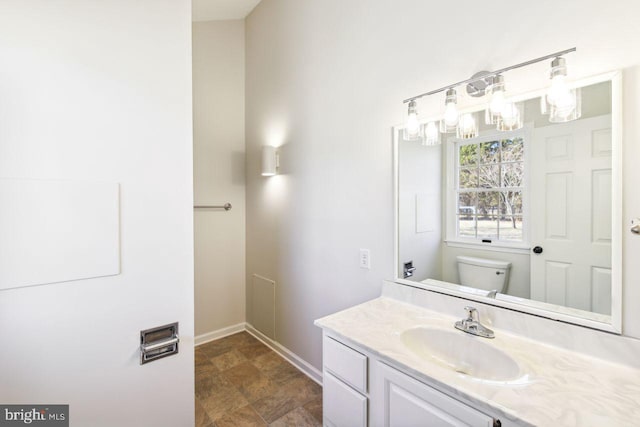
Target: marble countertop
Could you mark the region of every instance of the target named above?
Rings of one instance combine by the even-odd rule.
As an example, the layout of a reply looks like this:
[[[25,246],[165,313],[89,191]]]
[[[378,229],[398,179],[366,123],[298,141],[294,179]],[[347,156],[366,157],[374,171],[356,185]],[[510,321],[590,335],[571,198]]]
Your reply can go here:
[[[454,330],[453,325],[457,318],[386,297],[376,299],[317,320],[315,324],[336,336],[346,338],[371,353],[434,385],[451,395],[463,398],[479,408],[488,406],[506,420],[537,426],[606,427],[640,425],[640,371],[635,369],[541,343],[494,328],[496,339],[476,338],[505,352],[517,362],[525,376],[515,383],[505,383],[481,381],[415,355],[404,346],[400,337],[401,332],[417,326],[424,326]]]

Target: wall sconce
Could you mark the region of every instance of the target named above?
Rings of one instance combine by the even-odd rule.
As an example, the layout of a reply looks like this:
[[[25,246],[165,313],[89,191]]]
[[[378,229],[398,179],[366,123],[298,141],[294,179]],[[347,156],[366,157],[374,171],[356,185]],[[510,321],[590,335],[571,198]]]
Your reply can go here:
[[[273,176],[277,174],[277,170],[279,167],[279,154],[275,146],[262,146],[262,169],[261,176]]]

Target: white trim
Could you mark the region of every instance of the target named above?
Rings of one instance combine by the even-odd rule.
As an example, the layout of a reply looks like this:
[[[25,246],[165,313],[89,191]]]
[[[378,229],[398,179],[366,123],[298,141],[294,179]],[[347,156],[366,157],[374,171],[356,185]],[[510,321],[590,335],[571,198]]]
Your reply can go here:
[[[269,347],[274,351],[299,370],[321,386],[322,386],[322,372],[279,343],[273,340],[260,332],[247,322],[246,325],[246,331]]]
[[[194,340],[194,345],[197,346],[231,335],[245,330],[245,323],[241,323],[234,325],[203,334],[196,336]]]
[[[260,341],[279,355],[296,368],[315,382],[322,386],[322,372],[288,349],[260,332],[248,323],[240,323],[235,325],[231,326],[207,333],[196,336],[194,342],[196,347],[212,341],[245,331]]]
[[[393,155],[393,180],[394,226],[393,234],[394,236],[394,261],[393,259],[394,270],[393,277],[397,279],[402,277],[403,273],[399,269],[400,264],[399,261],[399,184],[399,140],[398,135],[402,127],[398,126],[392,127]]]
[[[612,109],[611,113],[612,121],[612,238],[611,247],[612,251],[611,268],[612,275],[611,280],[612,292],[611,305],[611,323],[615,332],[622,333],[623,328],[622,321],[622,293],[623,279],[622,275],[623,245],[623,156],[623,89],[622,72],[618,71],[610,75],[612,94]]]

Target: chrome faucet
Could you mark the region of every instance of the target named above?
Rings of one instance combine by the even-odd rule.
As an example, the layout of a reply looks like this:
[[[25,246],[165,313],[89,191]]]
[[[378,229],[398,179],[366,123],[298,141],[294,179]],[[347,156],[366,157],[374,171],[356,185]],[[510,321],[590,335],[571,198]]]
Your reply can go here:
[[[467,317],[461,321],[457,321],[454,326],[458,329],[470,334],[486,338],[494,338],[495,336],[494,332],[491,329],[487,328],[480,323],[477,311],[477,309],[473,307],[468,306],[464,308],[467,312]],[[475,318],[479,320],[474,320],[474,312],[475,313]]]

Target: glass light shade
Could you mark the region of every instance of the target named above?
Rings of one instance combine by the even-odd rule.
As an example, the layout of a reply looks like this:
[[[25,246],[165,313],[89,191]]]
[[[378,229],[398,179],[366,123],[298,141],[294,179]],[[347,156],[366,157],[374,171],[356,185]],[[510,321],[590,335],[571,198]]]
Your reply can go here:
[[[541,99],[541,113],[549,115],[549,121],[553,123],[567,122],[581,117],[581,93],[580,89],[570,89],[567,84],[566,80],[567,72],[566,60],[560,57],[554,59],[551,64],[550,78],[551,82],[546,94]]]
[[[523,127],[523,117],[524,107],[523,103],[506,102],[502,109],[499,121],[497,123],[497,130],[502,131],[510,131],[520,129]]]
[[[546,103],[543,109],[543,114],[549,114],[549,121],[552,123],[560,123],[567,122],[581,118],[581,89],[579,88],[570,90],[567,97],[568,99],[557,105],[553,105]],[[546,108],[546,113],[544,109],[544,108]]]
[[[461,116],[459,120],[458,125],[456,129],[456,136],[461,139],[469,139],[474,138],[478,136],[478,124],[476,119],[473,113],[466,113]]]
[[[501,113],[506,103],[504,77],[500,75],[494,76],[494,83],[487,88],[487,92],[490,96],[490,100],[489,105],[485,112],[485,120],[486,124],[497,124],[500,119]]]
[[[413,100],[409,102],[408,110],[407,119],[403,132],[403,139],[411,141],[412,140],[418,140],[423,138],[422,126],[419,121],[416,102]]]
[[[428,122],[425,127],[425,132],[424,130],[425,137],[423,145],[435,145],[440,144],[440,133],[438,127],[435,122]]]
[[[440,123],[440,132],[445,133],[455,132],[459,120],[459,116],[457,108],[457,95],[455,89],[447,89],[446,95],[445,106],[445,111],[443,119]]]
[[[566,75],[558,74],[551,78],[551,83],[546,95],[547,101],[551,105],[566,105],[570,100],[569,96],[570,92],[566,82]]]

